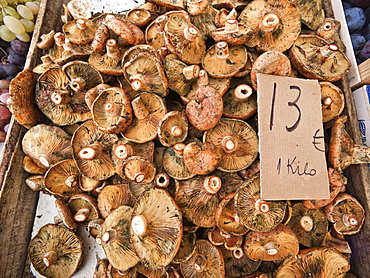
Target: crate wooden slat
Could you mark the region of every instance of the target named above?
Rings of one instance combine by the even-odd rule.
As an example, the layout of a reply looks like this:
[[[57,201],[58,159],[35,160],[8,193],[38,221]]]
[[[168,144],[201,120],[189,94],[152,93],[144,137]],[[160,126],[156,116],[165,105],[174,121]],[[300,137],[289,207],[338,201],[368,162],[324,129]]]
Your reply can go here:
[[[22,169],[23,153],[21,149],[21,141],[26,129],[13,120],[4,148],[3,156],[0,166],[0,277],[33,277],[30,271],[27,256],[27,246],[30,238],[38,197],[38,193],[33,192],[24,184],[24,180],[27,175]],[[364,207],[367,217],[361,232],[355,235],[347,237],[353,252],[351,260],[351,272],[360,278],[367,277],[370,272],[370,186],[368,186],[370,179],[369,169],[367,165],[352,165],[343,172],[348,179],[347,191],[358,199]],[[39,60],[41,53],[35,45],[40,35],[48,32],[52,29],[59,30],[61,25],[60,16],[63,10],[62,5],[69,0],[42,0],[40,7],[41,11],[37,19],[34,36],[28,57],[27,66],[32,68]],[[337,83],[345,91],[346,105],[345,114],[349,115],[347,130],[357,144],[362,144],[355,108],[348,79],[344,79]],[[328,17],[332,16],[330,1],[324,0],[325,8]]]

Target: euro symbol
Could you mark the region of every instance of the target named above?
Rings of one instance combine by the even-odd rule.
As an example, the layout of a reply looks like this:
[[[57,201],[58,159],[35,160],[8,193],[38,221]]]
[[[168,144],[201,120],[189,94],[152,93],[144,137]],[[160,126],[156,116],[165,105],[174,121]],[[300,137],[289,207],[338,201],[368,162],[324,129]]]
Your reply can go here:
[[[318,134],[320,131],[320,129],[317,129],[314,136],[313,135],[313,140],[312,144],[314,145],[315,149],[319,150],[317,151],[325,152],[325,144],[323,144],[323,142],[324,136],[319,136]],[[324,148],[323,149],[318,146],[320,145],[324,145]]]

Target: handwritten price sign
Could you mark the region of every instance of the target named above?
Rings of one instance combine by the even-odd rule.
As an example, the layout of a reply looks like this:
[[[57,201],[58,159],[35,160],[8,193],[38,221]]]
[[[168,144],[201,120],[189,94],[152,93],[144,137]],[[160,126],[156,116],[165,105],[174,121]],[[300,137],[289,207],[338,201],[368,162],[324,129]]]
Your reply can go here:
[[[257,75],[258,88],[259,141],[261,169],[261,197],[266,200],[292,200],[315,199],[329,199],[329,185],[325,155],[324,134],[321,107],[321,91],[319,81],[259,74]]]

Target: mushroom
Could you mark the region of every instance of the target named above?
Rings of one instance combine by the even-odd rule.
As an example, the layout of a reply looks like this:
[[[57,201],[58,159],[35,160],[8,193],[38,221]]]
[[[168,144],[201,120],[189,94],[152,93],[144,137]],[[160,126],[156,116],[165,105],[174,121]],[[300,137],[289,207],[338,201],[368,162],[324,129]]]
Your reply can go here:
[[[260,260],[265,261],[270,261],[283,260],[287,258],[296,256],[299,251],[299,244],[298,240],[296,236],[290,228],[282,224],[269,231],[265,232],[250,231],[247,235],[244,243],[243,248],[247,256],[251,259],[256,261]]]
[[[154,179],[156,172],[156,166],[152,161],[135,155],[128,158],[121,164],[123,166],[120,168],[116,167],[118,173],[121,177],[126,179],[131,182],[142,183],[151,183]]]
[[[72,150],[70,145],[71,137],[62,129],[60,127],[43,124],[38,124],[27,131],[23,137],[22,142],[22,149],[25,154],[29,156],[38,167],[45,169],[47,169],[56,163],[63,160],[68,159],[72,157]]]
[[[130,228],[130,218],[133,210],[131,207],[123,205],[117,208],[108,215],[104,222],[102,226],[101,237],[101,244],[105,254],[109,261],[112,266],[122,271],[125,271],[135,266],[139,261],[139,259],[134,250],[131,242],[130,241],[130,236],[129,232]]]
[[[280,76],[289,76],[292,70],[291,67],[291,63],[288,57],[283,54],[284,53],[277,51],[274,50],[265,52],[258,57],[253,64],[250,73],[251,80],[253,87],[257,92],[257,74],[259,73],[270,74]]]
[[[44,180],[44,176],[42,175],[33,175],[26,178],[25,183],[31,190],[36,191],[41,191],[47,194],[51,194],[45,189]]]
[[[249,124],[241,120],[235,119],[222,118],[216,126],[204,133],[203,140],[205,142],[213,143],[219,151],[221,155],[221,160],[218,165],[217,169],[228,172],[236,172],[246,168],[255,160],[258,154],[258,138],[256,133]]]
[[[290,49],[289,54],[292,64],[298,72],[307,78],[317,79],[321,81],[325,81],[332,82],[337,81],[343,77],[349,70],[351,65],[350,61],[344,53],[340,51],[338,46],[334,44],[330,44],[317,35],[300,35]]]
[[[54,40],[55,30],[51,30],[49,33],[43,34],[40,37],[40,41],[35,45],[40,49],[49,49],[53,47],[55,41]]]
[[[63,32],[65,35],[70,41],[70,42],[75,44],[80,45],[90,44],[93,40],[97,29],[95,24],[92,20],[84,18],[79,18],[72,21],[65,23],[62,27]]]
[[[229,44],[231,45],[240,44],[246,44],[249,40],[252,35],[252,31],[250,27],[243,24],[240,24],[237,19],[230,18],[226,18],[225,24],[224,27],[219,28],[214,30],[212,33],[212,37],[216,42],[225,41]]]
[[[255,114],[257,110],[257,103],[256,96],[251,86],[245,83],[245,78],[233,78],[229,88],[222,98],[223,100],[223,115],[226,117],[245,120]]]
[[[286,205],[286,201],[266,201],[260,198],[260,178],[259,173],[243,183],[243,185],[236,191],[235,204],[240,223],[254,231],[267,232],[278,226],[282,221],[285,215]]]
[[[351,254],[352,252],[351,248],[347,240],[345,239],[343,235],[339,235],[339,237],[334,236],[332,235],[332,231],[328,231],[323,240],[322,245],[324,247],[337,249],[340,253],[345,254]]]
[[[159,124],[158,131],[158,137],[162,145],[166,147],[169,147],[177,143],[181,143],[186,139],[188,132],[188,123],[186,118],[181,112],[175,111],[171,111],[166,114],[162,119]]]
[[[209,75],[216,78],[224,78],[231,77],[238,73],[242,69],[244,68],[248,60],[247,49],[245,45],[232,45],[224,41],[220,41],[208,48],[205,54],[202,58],[202,65]]]
[[[101,23],[97,23],[95,34],[92,43],[91,41],[91,45],[93,52],[94,53],[102,53],[105,51],[106,47],[106,42],[110,37],[110,31],[107,26],[100,22]]]
[[[307,250],[305,254],[299,255],[283,262],[279,267],[275,273],[274,277],[279,278],[292,278],[315,277],[344,277],[345,273],[350,270],[350,265],[349,261],[345,256],[335,249],[331,248],[317,248],[308,251]]]
[[[55,63],[54,63],[48,54],[45,55],[40,57],[40,58],[42,62],[43,63],[39,64],[32,69],[33,72],[41,75],[43,73],[49,69],[49,68],[53,67],[57,67],[59,65]]]
[[[48,192],[56,196],[68,198],[74,195],[83,192],[79,186],[80,182],[80,173],[74,160],[72,159],[67,159],[56,163],[51,166],[45,174],[44,178],[44,182],[45,188]]]
[[[333,200],[331,204],[327,205],[324,209],[327,218],[333,225],[334,230],[339,234],[344,235],[352,235],[358,233],[363,225],[364,221],[365,215],[364,209],[357,199],[351,195],[346,193],[339,193],[335,199]]]
[[[145,143],[138,143],[130,142],[124,138],[120,138],[112,147],[112,158],[115,165],[117,169],[121,168],[122,164],[128,158],[135,155],[151,161],[154,159],[155,145],[153,141],[149,141]]]
[[[296,6],[300,12],[301,18],[302,23],[304,24],[312,30],[317,30],[322,23],[324,22],[325,16],[322,0],[306,1],[294,0],[289,1]]]
[[[110,276],[107,278],[134,278],[138,276],[138,265],[140,265],[140,261],[136,266],[132,267],[125,271],[120,270],[115,268],[110,264],[108,267],[108,272]]]
[[[70,209],[66,203],[63,199],[56,199],[55,201],[55,205],[58,212],[58,215],[54,217],[54,220],[55,224],[59,224],[59,222],[61,222],[68,228],[72,230],[76,229],[78,226],[73,217],[72,213]]]
[[[130,82],[132,87],[135,91],[142,92],[146,92],[155,93],[160,96],[163,97],[167,95],[169,91],[168,86],[168,81],[164,71],[163,65],[161,61],[156,57],[147,53],[139,53],[124,65],[124,72],[126,79]]]
[[[143,92],[137,97],[131,101],[131,103],[133,110],[135,116],[131,124],[123,131],[122,135],[129,141],[137,143],[144,143],[152,140],[157,137],[159,122],[163,118],[167,111],[164,101],[161,97],[153,93]]]
[[[79,223],[83,225],[87,226],[89,221],[98,219],[100,215],[97,207],[97,203],[96,198],[88,194],[84,193],[80,193],[72,196],[69,198],[68,205],[73,215],[74,220]]]
[[[166,173],[171,177],[178,180],[185,180],[195,176],[196,174],[192,172],[186,167],[183,155],[183,152],[186,145],[185,143],[177,143],[170,147],[166,148],[166,149],[163,155],[163,168]]]
[[[208,240],[202,239],[198,239],[196,243],[196,252],[186,261],[180,263],[180,268],[182,273],[184,277],[205,278],[218,278],[225,277],[225,273],[224,260],[222,253],[217,247],[211,244]]]
[[[89,3],[85,0],[70,0],[67,4],[67,8],[68,12],[72,15],[74,19],[80,18],[84,18],[88,19],[92,17],[91,9]]]
[[[160,57],[156,49],[153,47],[147,44],[142,44],[138,45],[135,45],[128,48],[124,53],[122,58],[122,62],[123,66],[125,64],[136,57],[138,54],[145,53],[152,57],[156,57],[160,59]]]
[[[169,9],[180,10],[184,10],[185,8],[185,4],[183,0],[155,0],[151,1],[158,5],[163,6]]]
[[[131,124],[133,117],[133,113],[131,104],[129,96],[122,88],[116,87],[111,87],[102,91],[99,95],[94,101],[92,107],[91,106],[92,117],[94,121],[97,125],[100,130],[107,133],[118,133],[122,132]]]
[[[97,180],[91,179],[85,176],[81,175],[80,176],[80,185],[79,185],[82,190],[86,192],[92,192],[98,188],[98,187],[102,185],[103,181],[99,180]]]
[[[308,209],[303,206],[302,202],[298,202],[292,206],[292,215],[287,225],[296,235],[299,243],[307,247],[319,247],[322,243],[325,236],[328,230],[328,222],[326,218],[325,214],[320,208],[316,209]]]
[[[214,245],[217,246],[223,246],[228,250],[232,251],[236,250],[240,248],[244,239],[242,236],[232,235],[223,233],[223,232],[216,226],[209,229],[208,228],[208,233],[207,233],[209,241]]]
[[[332,18],[325,18],[325,21],[318,27],[315,34],[321,37],[326,41],[330,43],[336,44],[342,52],[346,52],[346,47],[342,41],[340,37],[340,33],[341,23],[339,20]]]
[[[30,69],[25,69],[16,75],[17,76],[12,79],[9,86],[9,93],[10,97],[8,101],[8,108],[19,124],[29,129],[34,126],[38,124],[45,123],[46,119],[45,115],[38,109],[38,106],[35,100],[35,92],[34,88],[37,81],[38,75]]]
[[[158,267],[153,269],[151,268],[146,267],[145,265],[140,262],[136,265],[137,272],[141,274],[142,276],[150,278],[154,278],[161,277],[165,276],[167,278],[166,271],[166,267]]]
[[[157,50],[161,49],[162,47],[166,47],[165,38],[165,33],[164,29],[165,25],[168,20],[168,16],[165,14],[159,16],[154,20],[146,27],[145,34],[145,39],[147,44]]]
[[[101,244],[101,234],[102,226],[104,222],[104,220],[103,218],[99,218],[97,219],[96,219],[89,221],[88,225],[87,229],[88,228],[89,235],[93,237],[100,246]]]
[[[321,89],[322,116],[324,124],[330,121],[331,121],[340,115],[344,109],[345,105],[344,95],[341,89],[330,82],[319,82]]]
[[[101,259],[96,263],[95,268],[95,272],[94,270],[93,278],[108,278],[108,271],[109,261],[106,259]]]
[[[250,47],[255,47],[260,51],[267,51],[274,50],[283,52],[291,47],[299,35],[301,30],[301,18],[300,13],[297,7],[287,0],[258,0],[256,1],[252,1],[244,8],[239,17],[239,22],[251,28],[252,30],[252,35],[249,41],[246,45]]]
[[[145,191],[137,201],[132,212],[130,234],[132,244],[142,264],[150,269],[168,266],[175,256],[180,246],[182,235],[182,213],[174,200],[167,191],[162,189],[153,188]]]
[[[72,138],[71,143],[73,151],[73,156],[81,173],[87,177],[97,180],[103,180],[111,176],[115,173],[113,162],[110,155],[111,145],[117,141],[118,139],[117,135],[105,133],[99,130],[92,120],[90,120],[85,122],[79,127],[76,130]]]
[[[103,83],[102,83],[86,91],[85,96],[85,101],[87,105],[90,109],[91,111],[92,105],[93,103],[100,93],[106,89],[110,88],[111,86],[107,84]]]
[[[22,169],[31,174],[38,175],[44,175],[47,169],[39,167],[32,159],[30,156],[26,155],[23,157],[22,164]]]
[[[333,168],[341,173],[347,167],[352,164],[370,163],[370,147],[363,145],[357,145],[349,135],[344,127],[348,117],[345,115],[343,115],[334,120],[331,130],[330,141],[329,146],[328,159],[329,163]]]
[[[137,8],[130,9],[126,14],[126,19],[130,21],[133,25],[134,24],[139,27],[144,27],[150,23],[155,17],[155,14],[149,10],[144,8],[137,7]]]
[[[63,225],[47,224],[40,228],[38,232],[31,240],[28,246],[28,253],[32,264],[38,273],[47,277],[71,277],[76,271],[82,262],[83,246],[83,242],[81,238]]]

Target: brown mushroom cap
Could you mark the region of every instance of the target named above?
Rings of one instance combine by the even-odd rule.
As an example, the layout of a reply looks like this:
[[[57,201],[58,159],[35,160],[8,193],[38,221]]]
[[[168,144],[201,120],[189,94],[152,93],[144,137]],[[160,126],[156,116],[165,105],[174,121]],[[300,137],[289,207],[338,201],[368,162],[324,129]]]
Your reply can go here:
[[[163,155],[163,168],[166,173],[171,177],[175,179],[181,180],[185,180],[195,176],[196,174],[192,172],[186,167],[183,155],[183,151],[186,145],[185,143],[177,143],[170,147],[166,148],[166,149]]]
[[[313,277],[344,277],[345,273],[350,270],[350,265],[349,261],[345,256],[335,249],[331,248],[318,248],[313,250],[299,256],[286,261],[280,265],[275,274],[275,278],[300,278],[312,276]]]
[[[181,112],[177,111],[171,111],[166,113],[159,123],[158,130],[158,136],[159,140],[163,146],[168,147],[178,143],[184,142],[187,137],[188,133],[188,124],[187,119]]]
[[[291,3],[287,0],[259,0],[255,1],[251,1],[243,10],[239,17],[239,22],[252,28],[252,35],[250,41],[245,45],[256,48],[262,51],[276,50],[277,51],[283,52],[290,48],[299,35],[301,30],[301,19],[299,10]]]
[[[26,155],[23,157],[22,164],[22,169],[31,174],[40,175],[41,175],[45,174],[46,170],[45,168],[42,168],[38,166],[37,165],[32,159],[30,156]]]
[[[32,158],[32,159],[36,164],[39,167],[46,169],[58,162],[72,157],[72,150],[70,144],[71,136],[67,134],[64,130],[59,127],[55,126],[51,126],[44,124],[39,124],[29,129],[25,134],[22,140],[22,149],[25,154]]]
[[[82,262],[83,246],[83,242],[81,238],[63,225],[46,224],[40,228],[38,232],[31,240],[28,247],[28,254],[33,265],[37,272],[46,277],[71,277],[76,271]]]
[[[88,44],[92,42],[94,38],[96,30],[96,26],[94,22],[91,20],[84,18],[79,18],[72,21],[70,21],[66,23],[62,26],[62,29],[65,35],[72,43],[80,45]]]
[[[253,231],[257,231],[266,232],[271,230],[278,226],[282,221],[285,215],[286,205],[286,201],[265,201],[260,198],[260,175],[256,175],[245,182],[237,191],[235,198],[236,209],[238,214],[240,223],[241,223]]]
[[[323,7],[323,2],[320,0],[306,1],[294,0],[290,0],[290,2],[296,6],[300,12],[301,18],[302,23],[303,23],[312,30],[317,30],[322,23],[324,22],[325,16],[324,10]]]
[[[126,179],[131,182],[142,183],[151,183],[154,179],[156,172],[156,168],[155,164],[151,161],[147,159],[143,158],[139,156],[131,156],[125,160],[120,169],[116,166],[117,172],[121,177]]]
[[[340,34],[341,24],[342,23],[338,20],[333,18],[325,18],[325,21],[318,27],[315,34],[321,37],[329,43],[332,43],[337,45],[341,51],[345,52],[346,51],[346,47],[344,43],[342,42]]]
[[[36,191],[41,191],[48,194],[50,193],[45,189],[44,182],[44,175],[32,175],[25,179],[25,183],[31,190]]]
[[[58,212],[58,217],[57,215],[54,219],[58,220],[60,219],[67,228],[72,229],[72,230],[77,228],[78,224],[74,221],[72,213],[65,201],[62,199],[56,199],[55,201],[55,205]]]
[[[328,43],[320,37],[315,35],[300,35],[295,42],[289,51],[289,54],[292,64],[298,72],[307,78],[317,79],[321,81],[327,81],[332,82],[337,81],[343,77],[349,70],[351,63],[343,52],[339,50],[337,45]]]
[[[328,205],[324,208],[324,211],[328,220],[333,223],[333,227],[336,232],[340,234],[346,235],[350,235],[355,234],[359,232],[363,225],[365,216],[364,209],[357,199],[350,195],[346,193],[339,193],[332,203]]]
[[[157,50],[163,48],[161,47],[166,47],[165,38],[165,34],[164,29],[165,25],[168,20],[168,16],[166,14],[159,16],[149,24],[146,28],[145,33],[145,37],[146,43],[152,47]]]
[[[92,113],[92,117],[99,129],[105,132],[110,133],[119,133],[123,131],[131,124],[133,117],[133,113],[129,96],[122,88],[116,87],[112,87],[106,89],[100,93],[93,103],[91,109]]]
[[[73,152],[73,156],[81,173],[89,178],[97,180],[103,180],[113,175],[115,171],[112,159],[110,154],[111,146],[119,138],[114,134],[108,134],[100,131],[94,122],[92,120],[84,122],[80,127],[76,129],[71,141]]]
[[[283,260],[289,257],[293,257],[297,255],[299,251],[299,244],[297,238],[291,229],[284,225],[281,224],[273,229],[267,232],[262,232],[250,231],[246,237],[243,247],[248,257],[254,260],[272,261],[279,260]]]
[[[107,257],[111,265],[116,268],[120,270],[125,271],[134,266],[140,261],[136,254],[130,241],[130,236],[129,232],[130,228],[130,220],[133,209],[131,207],[123,205],[111,212],[105,220],[103,224],[101,234],[102,246]]]
[[[216,8],[239,9],[241,9],[245,7],[249,2],[248,0],[212,0],[212,5]]]
[[[38,48],[43,49],[47,49],[51,48],[54,44],[54,40],[55,30],[51,30],[49,33],[43,34],[40,37],[40,41],[36,44]]]
[[[328,122],[332,120],[336,117],[340,115],[344,109],[345,105],[344,95],[341,89],[333,84],[329,82],[319,82],[319,83],[321,87],[321,95],[322,111],[323,123]]]
[[[137,143],[144,143],[152,140],[157,137],[159,123],[167,111],[164,101],[161,97],[153,93],[149,93],[143,92],[131,102],[133,110],[135,116],[131,124],[126,129],[122,134],[128,140]]]
[[[174,199],[170,196],[168,192],[162,189],[153,188],[144,192],[137,201],[134,207],[131,219],[131,227],[130,231],[131,241],[134,248],[142,263],[150,269],[168,266],[175,256],[180,246],[182,235],[182,214]]]
[[[235,119],[222,118],[219,122],[213,129],[209,130],[204,133],[203,141],[213,143],[220,152],[221,154],[221,160],[217,168],[219,170],[231,172],[236,172],[246,168],[256,159],[258,152],[258,140],[256,132],[251,127],[249,124],[241,120]]]
[[[214,45],[209,48],[205,54],[202,59],[202,65],[209,75],[213,77],[219,78],[232,77],[242,69],[244,68],[248,60],[247,49],[244,45],[230,45],[225,41],[220,41]]]
[[[309,209],[305,208],[301,202],[300,202],[293,205],[293,209],[291,218],[287,225],[295,234],[300,244],[309,247],[317,247],[321,245],[326,234],[328,230],[328,222],[326,218],[325,214],[320,208],[316,209]]]
[[[100,215],[97,207],[97,203],[96,198],[88,194],[84,193],[80,193],[70,197],[68,203],[68,205],[73,215],[75,221],[87,226],[87,225],[89,221],[98,219]]]
[[[217,226],[216,226],[209,229],[208,228],[208,233],[207,233],[209,241],[214,245],[217,246],[223,246],[228,250],[233,251],[239,249],[242,245],[244,238],[243,236],[233,235],[223,233]]]
[[[126,13],[126,19],[130,21],[132,23],[139,27],[144,27],[151,22],[155,15],[149,10],[142,8],[137,7],[130,10]]]
[[[180,268],[182,273],[184,277],[205,278],[218,278],[225,277],[224,260],[221,251],[217,247],[213,245],[207,240],[199,239],[196,243],[196,252],[186,261],[180,263]]]

